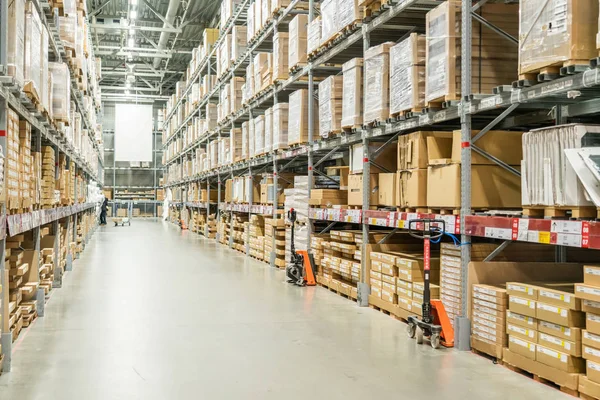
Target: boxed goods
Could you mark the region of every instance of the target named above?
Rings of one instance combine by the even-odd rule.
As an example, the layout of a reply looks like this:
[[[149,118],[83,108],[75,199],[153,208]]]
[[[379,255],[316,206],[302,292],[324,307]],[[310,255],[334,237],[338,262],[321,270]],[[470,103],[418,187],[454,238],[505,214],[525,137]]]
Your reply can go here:
[[[291,69],[297,66],[305,66],[307,62],[307,56],[306,52],[307,46],[307,36],[308,16],[305,14],[297,14],[292,20],[289,25],[289,59],[288,64],[290,69]]]
[[[289,99],[288,133],[288,145],[307,143],[309,139],[308,136],[308,101],[309,101],[307,89],[301,89],[290,94]],[[313,126],[316,126],[316,117],[317,113],[313,113],[314,118],[313,121]],[[313,109],[316,109],[316,103]],[[314,102],[316,100],[310,100]]]
[[[367,124],[378,121],[385,121],[389,116],[389,54],[390,48],[395,44],[392,42],[387,42],[371,48],[366,51],[364,56],[365,70],[364,106],[364,123]]]
[[[343,74],[343,86],[342,115],[341,126],[344,128],[357,128],[361,126],[363,121],[362,115],[363,93],[362,95],[363,81],[363,58],[355,58],[345,63],[342,68]]]
[[[39,103],[41,103],[42,93],[42,66],[47,60],[42,61],[42,28],[44,30],[39,14],[31,1],[27,5],[25,17],[25,34],[24,57],[24,85],[23,90]]]
[[[321,137],[328,138],[330,134],[335,134],[341,132],[342,95],[342,76],[330,76],[319,83],[319,107],[318,111],[319,115],[319,132]]]
[[[425,61],[426,43],[425,36],[414,33],[406,39],[394,46],[390,50],[390,116],[396,116],[400,113],[407,111],[419,111],[424,106],[425,90]]]
[[[289,66],[288,62],[289,58],[289,34],[285,32],[279,32],[274,35],[273,42],[273,56],[272,54],[273,62],[272,81],[274,82],[286,80],[289,76]]]
[[[7,59],[8,75],[14,77],[17,84],[23,86],[24,82],[25,42],[25,10],[26,0],[16,0],[9,3],[8,8],[8,24],[7,47]]]
[[[279,103],[273,106],[273,116],[272,147],[273,150],[284,149],[288,147],[288,119],[289,103]]]
[[[231,57],[231,61],[233,62],[237,61],[242,54],[246,51],[247,47],[247,30],[246,26],[234,25],[232,28],[232,38],[231,43],[232,47],[230,55]]]
[[[321,16],[313,19],[313,21],[308,24],[307,33],[308,38],[307,39],[307,53],[309,55],[318,49],[321,44]]]
[[[363,175],[359,174],[355,174],[353,175],[349,175],[348,180],[348,205],[358,206],[363,205]],[[370,174],[370,206],[378,205],[379,199],[378,189],[379,187],[378,182],[379,174]]]

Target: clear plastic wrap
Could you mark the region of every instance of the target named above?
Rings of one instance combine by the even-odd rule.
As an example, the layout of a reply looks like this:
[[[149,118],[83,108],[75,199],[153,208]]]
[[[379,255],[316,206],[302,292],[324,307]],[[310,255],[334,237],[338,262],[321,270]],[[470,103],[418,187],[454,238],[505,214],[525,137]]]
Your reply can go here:
[[[297,14],[292,20],[289,25],[289,59],[288,64],[290,68],[300,65],[304,66],[307,62],[307,34],[308,18],[306,14]]]
[[[248,66],[246,68],[246,78],[245,82],[246,86],[246,100],[248,100],[252,98],[256,92],[255,89],[255,79],[253,71],[254,71],[253,64],[253,62],[249,62]]]
[[[230,135],[229,139],[230,141],[229,148],[230,146],[231,162],[236,162],[241,161],[243,157],[242,154],[243,143],[242,136],[242,129],[235,128],[230,130]]]
[[[204,55],[209,54],[212,49],[213,46],[216,42],[219,36],[219,29],[215,28],[206,28],[203,32],[203,40],[202,49],[203,49],[205,53]],[[201,59],[203,58],[202,56]]]
[[[249,157],[249,123],[250,122],[246,121],[242,123],[242,129],[241,127],[242,135],[242,141],[241,156],[243,160],[248,159]]]
[[[288,127],[289,103],[279,103],[273,106],[273,131],[272,148],[273,150],[284,149],[288,147]]]
[[[249,158],[255,157],[256,154],[255,149],[255,124],[254,119],[250,119],[248,122],[248,150]]]
[[[77,14],[74,15],[59,17],[59,35],[65,47],[75,50],[76,46],[77,38]]]
[[[321,2],[321,37],[321,41],[324,43],[328,41],[334,37],[338,30],[338,17],[337,0],[325,0]]]
[[[235,113],[242,108],[242,94],[244,82],[244,78],[240,77],[233,77],[229,86],[230,94],[230,113]]]
[[[301,89],[290,94],[289,99],[288,136],[288,145],[300,144],[308,142],[308,89]],[[317,114],[315,111],[313,126],[317,126],[314,122],[317,122]],[[317,108],[315,103],[312,110]]]
[[[251,2],[248,8],[247,13],[247,42],[250,43],[255,33],[255,22],[254,24],[255,18],[254,16],[255,12],[255,2]]]
[[[372,47],[365,52],[365,76],[366,86],[364,89],[364,123],[370,123],[376,121],[385,121],[389,116],[389,50],[395,43],[391,42],[387,42],[378,46]]]
[[[273,63],[272,80],[273,82],[286,80],[289,76],[289,67],[288,63],[289,53],[289,34],[285,32],[279,32],[274,35],[273,44]]]
[[[414,33],[410,35],[411,36],[390,49],[390,115],[395,115],[403,111],[411,110],[412,109],[416,111],[424,106],[425,74],[425,51],[426,45],[425,36]]]
[[[362,18],[359,6],[357,0],[337,0],[337,23],[338,21],[337,30],[339,31],[351,25],[356,22],[359,22]]]
[[[200,84],[197,82],[192,84],[191,93],[191,100],[192,106],[195,106],[200,100]]]
[[[13,0],[8,3],[8,24],[7,47],[7,60],[8,74],[14,77],[18,85],[22,86],[24,82],[25,42],[25,0]]]
[[[224,166],[230,164],[230,156],[229,152],[230,140],[231,139],[222,137],[218,139],[218,166]]]
[[[42,24],[38,13],[32,3],[28,3],[25,19],[25,50],[24,73],[24,90],[35,95],[40,102],[42,93],[42,65],[41,61],[42,49]]]
[[[49,110],[51,108],[50,104],[50,99],[49,74],[48,63],[49,61],[48,56],[49,34],[45,27],[42,27],[41,46],[41,51],[40,55],[41,59],[41,67],[40,79],[41,92],[40,94],[41,98],[41,102],[45,110]],[[95,112],[90,114],[95,115]],[[87,85],[87,79],[86,82]]]
[[[264,131],[265,119],[264,115],[258,115],[254,120],[254,135],[255,143],[254,154],[258,156],[265,153],[264,144]]]
[[[356,128],[362,125],[362,108],[363,97],[362,93],[363,85],[363,58],[355,58],[343,64],[343,84],[342,117],[341,124],[343,128]]]
[[[236,13],[240,6],[242,2],[241,0],[223,0],[220,7],[221,12],[220,13],[220,28],[223,29],[231,17]]]
[[[65,122],[69,121],[70,115],[70,73],[67,64],[61,63],[49,62],[49,70],[52,77],[53,88],[52,89],[52,113],[55,120]]]
[[[267,22],[271,17],[271,4],[270,0],[261,0],[261,26],[265,26]]]
[[[208,153],[210,169],[215,168],[218,166],[218,142],[217,140],[213,140],[209,142],[209,155]]]
[[[524,0],[519,2],[520,7],[519,36],[519,73],[536,72],[541,68],[560,62],[571,60],[586,60],[597,57],[595,35],[598,31],[598,1],[592,0]]]
[[[230,55],[231,55],[231,62],[237,61],[240,56],[246,52],[247,46],[247,26],[235,25],[232,28],[232,36],[231,45],[232,47]]]
[[[321,137],[326,138],[331,134],[339,133],[341,130],[342,94],[343,76],[330,76],[319,83],[318,89],[319,99],[319,133]]]
[[[291,0],[271,0],[271,9],[273,13],[274,13],[283,9],[287,8],[291,2]]]
[[[321,17],[318,17],[308,24],[307,31],[307,54],[311,54],[314,51],[320,46],[322,42],[321,37],[322,39],[322,24]]]
[[[260,32],[262,28],[262,4],[261,0],[256,0],[254,3],[254,36],[256,36],[258,32]]]
[[[268,108],[265,112],[264,118],[265,116],[264,139],[264,152],[266,153],[271,152],[272,148],[273,138],[273,108]]]
[[[263,86],[263,75],[270,74],[269,61],[270,53],[259,52],[255,56],[253,61],[254,63],[253,69],[255,82],[254,83],[254,87],[256,92],[258,92],[267,86]]]
[[[428,102],[434,101],[444,96],[451,89],[447,87],[447,83],[456,73],[454,64],[450,62],[450,56],[448,52],[455,45],[457,32],[451,35],[449,33],[449,26],[448,16],[454,14],[448,12],[448,7],[459,7],[460,3],[450,2],[442,4],[427,14],[426,29],[427,46],[426,63],[426,90],[425,101]]]
[[[206,115],[207,131],[211,131],[216,128],[217,124],[217,105],[213,103],[207,103],[205,109]]]
[[[218,69],[217,74],[217,79],[228,70],[230,63],[230,52],[232,45],[232,36],[233,35],[229,34],[224,36],[224,38],[219,45],[217,65]]]

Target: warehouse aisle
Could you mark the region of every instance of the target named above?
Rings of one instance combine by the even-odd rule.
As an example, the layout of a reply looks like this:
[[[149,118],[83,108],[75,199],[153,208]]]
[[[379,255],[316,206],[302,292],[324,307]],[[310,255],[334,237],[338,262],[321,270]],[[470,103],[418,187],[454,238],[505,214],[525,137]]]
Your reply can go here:
[[[182,233],[172,224],[135,220],[131,227],[105,227],[98,230],[72,272],[67,275],[63,288],[54,291],[46,309],[46,317],[39,318],[14,346],[12,372],[0,376],[0,399],[129,399],[342,399],[387,398],[420,399],[566,399],[570,397],[471,354],[420,347],[406,337],[404,325],[370,309],[358,308],[352,303],[321,288],[296,288],[283,283],[283,273],[189,232]]]

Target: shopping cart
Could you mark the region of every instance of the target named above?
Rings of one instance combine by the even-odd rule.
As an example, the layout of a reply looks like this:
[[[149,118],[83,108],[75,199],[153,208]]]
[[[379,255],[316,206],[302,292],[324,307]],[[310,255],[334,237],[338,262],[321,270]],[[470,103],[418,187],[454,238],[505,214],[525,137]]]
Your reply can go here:
[[[120,225],[124,227],[126,223],[129,227],[131,224],[132,213],[133,207],[133,201],[127,201],[125,202],[117,202],[115,203],[117,211],[116,216],[112,218],[115,227]],[[122,209],[119,205],[123,205]],[[119,212],[120,210],[125,212]],[[124,214],[127,216],[122,216]]]

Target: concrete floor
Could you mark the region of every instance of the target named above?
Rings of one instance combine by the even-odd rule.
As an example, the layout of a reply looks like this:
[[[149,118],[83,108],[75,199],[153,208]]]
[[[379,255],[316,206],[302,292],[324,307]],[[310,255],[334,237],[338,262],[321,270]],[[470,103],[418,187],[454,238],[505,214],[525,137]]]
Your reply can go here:
[[[101,227],[64,281],[63,288],[53,291],[44,316],[26,329],[13,348],[13,370],[0,377],[0,399],[116,400],[121,399],[340,399],[391,398],[410,399],[568,399],[563,394],[472,354],[417,345],[406,337],[405,325],[371,309],[362,308],[322,288],[297,288],[284,283],[284,274],[252,259],[166,223],[134,220],[131,227]]]

